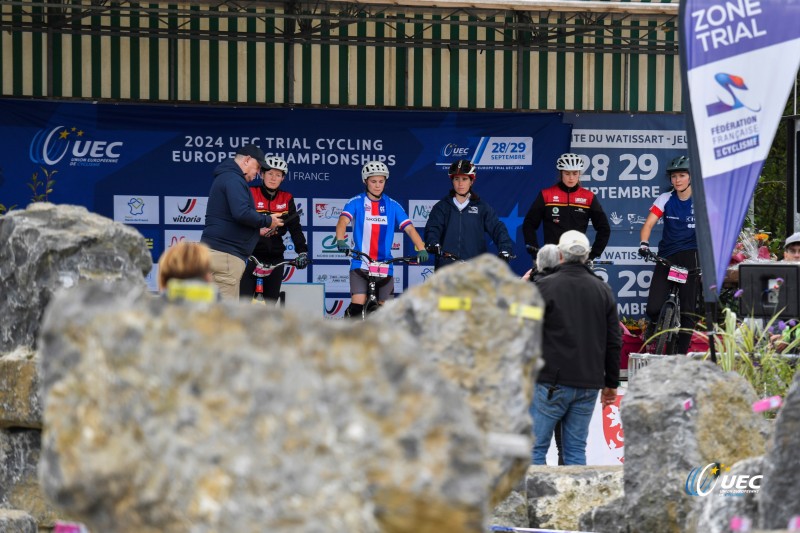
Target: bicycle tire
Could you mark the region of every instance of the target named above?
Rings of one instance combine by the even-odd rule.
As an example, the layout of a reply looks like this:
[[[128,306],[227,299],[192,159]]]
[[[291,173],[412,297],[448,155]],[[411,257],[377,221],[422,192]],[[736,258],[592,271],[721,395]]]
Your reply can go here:
[[[664,304],[659,315],[658,321],[656,323],[655,332],[658,336],[656,345],[655,354],[660,355],[665,354],[665,349],[672,349],[674,352],[675,339],[677,336],[674,331],[667,332],[666,330],[672,329],[675,312],[675,303],[667,300]]]

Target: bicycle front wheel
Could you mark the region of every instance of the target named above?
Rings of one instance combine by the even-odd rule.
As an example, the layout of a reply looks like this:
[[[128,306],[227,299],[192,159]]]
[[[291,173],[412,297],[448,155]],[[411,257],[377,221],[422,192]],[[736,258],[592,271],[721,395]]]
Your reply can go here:
[[[668,331],[673,327],[673,323],[675,318],[676,308],[675,302],[671,301],[666,301],[662,308],[655,328],[657,339],[655,354],[662,355],[666,353],[674,352],[677,338],[677,332],[673,331]]]

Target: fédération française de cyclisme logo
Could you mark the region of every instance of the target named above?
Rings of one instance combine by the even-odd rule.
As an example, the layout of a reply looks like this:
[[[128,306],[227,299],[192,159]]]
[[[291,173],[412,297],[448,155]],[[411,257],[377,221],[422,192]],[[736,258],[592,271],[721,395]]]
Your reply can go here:
[[[757,113],[761,107],[753,108],[746,105],[740,100],[734,89],[738,91],[748,91],[748,88],[743,77],[726,73],[717,73],[714,78],[716,82],[727,94],[718,95],[718,100],[706,106],[707,114],[710,117],[737,109],[744,108]]]
[[[685,493],[691,496],[706,496],[712,492],[719,482],[720,489],[719,494],[729,496],[742,496],[746,494],[757,494],[761,486],[763,475],[754,476],[743,474],[734,475],[728,474],[731,467],[721,463],[710,463],[703,467],[696,467],[691,470],[685,483]]]

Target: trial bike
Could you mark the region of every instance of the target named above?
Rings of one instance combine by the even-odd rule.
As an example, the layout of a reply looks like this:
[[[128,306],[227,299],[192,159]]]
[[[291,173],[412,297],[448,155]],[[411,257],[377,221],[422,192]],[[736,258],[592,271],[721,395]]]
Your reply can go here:
[[[647,250],[643,255],[645,261],[649,261],[661,264],[668,268],[668,296],[663,304],[657,321],[655,325],[653,334],[656,338],[656,345],[654,353],[659,355],[675,353],[680,329],[681,313],[679,293],[681,286],[685,285],[690,279],[701,272],[700,268],[689,269],[675,265],[651,251]],[[645,338],[645,342],[650,340]]]
[[[367,254],[353,249],[342,252],[346,254],[345,255],[359,259],[366,265],[367,281],[367,299],[361,310],[360,318],[364,320],[370,314],[377,310],[380,306],[378,299],[378,284],[381,280],[385,280],[389,275],[389,266],[392,264],[404,263],[409,264],[417,264],[416,257],[399,257],[390,259],[383,261],[378,261],[374,259]],[[345,318],[359,318],[358,316],[351,316],[348,309],[345,313]]]
[[[287,260],[274,264],[266,264],[259,261],[258,259],[251,255],[248,259],[253,262],[254,266],[253,275],[258,278],[265,278],[269,276],[279,267],[287,265],[297,267],[296,259]],[[308,259],[308,264],[310,264],[312,260]]]

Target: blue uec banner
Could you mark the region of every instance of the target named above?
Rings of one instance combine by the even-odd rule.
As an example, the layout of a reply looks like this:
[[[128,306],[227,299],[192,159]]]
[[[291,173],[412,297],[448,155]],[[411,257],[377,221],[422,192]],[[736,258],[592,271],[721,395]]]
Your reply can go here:
[[[613,235],[601,259],[613,262],[595,269],[615,290],[621,315],[641,316],[653,267],[644,265],[636,253],[641,226],[653,200],[670,186],[663,168],[672,157],[686,152],[686,138],[682,115],[480,113],[282,109],[100,104],[65,102],[0,100],[0,138],[6,148],[0,160],[0,203],[25,207],[33,194],[29,187],[34,172],[40,182],[48,176],[55,181],[49,201],[76,204],[137,228],[149,241],[155,261],[164,249],[182,240],[200,240],[213,168],[244,144],[254,143],[286,160],[290,169],[282,186],[295,196],[314,263],[306,270],[287,269],[284,281],[325,283],[329,315],[341,315],[349,296],[348,261],[335,249],[334,228],[346,200],[362,191],[361,166],[370,159],[384,160],[391,170],[386,193],[400,202],[422,234],[432,205],[447,194],[450,185],[446,170],[454,159],[472,159],[478,166],[475,190],[494,207],[515,242],[514,270],[521,275],[531,266],[522,236],[521,221],[540,190],[556,182],[555,161],[561,153],[572,150],[584,156],[586,164],[581,184],[595,192],[609,218]],[[421,281],[434,272],[431,265],[396,268],[396,292]],[[405,234],[396,232],[394,255],[407,255],[414,251]],[[287,237],[287,258],[293,257],[293,244]]]

